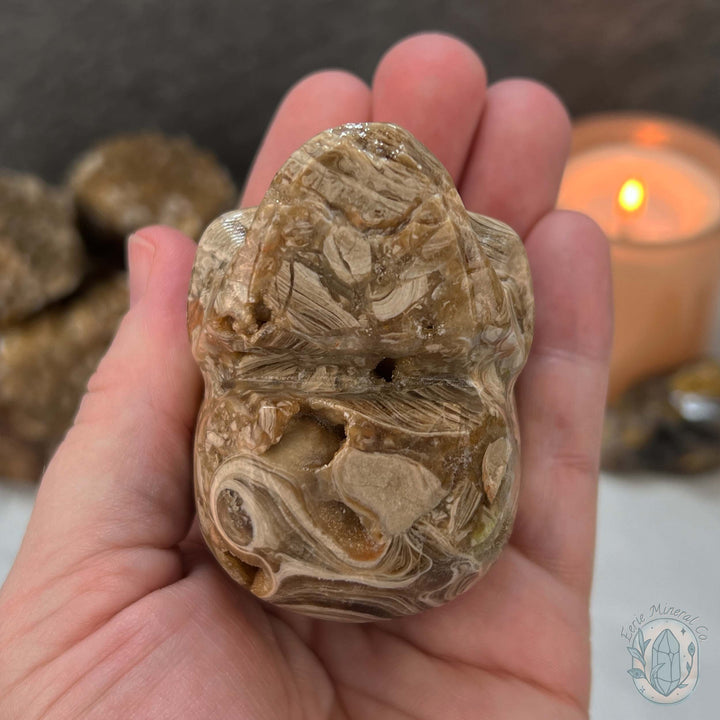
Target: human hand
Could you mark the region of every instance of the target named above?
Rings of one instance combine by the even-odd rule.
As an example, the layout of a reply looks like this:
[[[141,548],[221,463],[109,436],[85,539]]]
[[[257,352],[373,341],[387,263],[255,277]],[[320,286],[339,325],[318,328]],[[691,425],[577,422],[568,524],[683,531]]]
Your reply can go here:
[[[201,391],[199,375],[190,353],[185,324],[185,303],[195,245],[167,227],[142,229],[129,243],[131,307],[112,346],[89,385],[75,423],[47,470],[21,550],[0,596],[0,716],[4,718],[251,718],[255,720],[329,719],[586,718],[590,679],[588,610],[594,540],[597,467],[611,334],[608,251],[600,230],[584,216],[552,210],[569,144],[569,122],[560,102],[543,86],[524,80],[504,80],[485,89],[485,73],[479,58],[461,42],[441,35],[423,35],[404,40],[381,59],[370,91],[358,78],[335,70],[314,74],[296,85],[281,104],[258,154],[244,193],[243,206],[257,204],[276,170],[293,150],[322,129],[349,121],[394,121],[414,133],[449,168],[468,209],[509,222],[525,240],[536,291],[536,333],[531,356],[519,382],[518,399],[523,451],[519,509],[512,539],[486,577],[456,601],[414,617],[359,625],[313,620],[263,604],[229,580],[205,548],[193,523],[191,468],[192,431]]]

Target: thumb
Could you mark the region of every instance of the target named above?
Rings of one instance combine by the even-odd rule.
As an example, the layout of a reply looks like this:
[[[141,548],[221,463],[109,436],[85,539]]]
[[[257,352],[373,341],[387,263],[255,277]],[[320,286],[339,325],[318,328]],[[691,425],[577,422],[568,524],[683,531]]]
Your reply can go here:
[[[186,301],[196,244],[181,233],[166,227],[149,227],[131,236],[128,245],[131,307],[122,322],[113,343],[91,379],[74,424],[52,460],[43,479],[23,547],[32,556],[33,545],[42,550],[62,547],[63,562],[72,562],[76,553],[93,554],[108,548],[146,547],[169,548],[184,538],[192,518],[192,435],[201,387],[199,372],[191,355],[186,326]]]

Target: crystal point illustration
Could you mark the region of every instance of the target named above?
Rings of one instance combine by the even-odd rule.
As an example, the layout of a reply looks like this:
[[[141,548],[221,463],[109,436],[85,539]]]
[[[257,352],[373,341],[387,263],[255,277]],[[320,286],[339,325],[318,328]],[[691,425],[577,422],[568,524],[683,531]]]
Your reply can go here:
[[[652,666],[655,677],[654,685],[657,690],[666,696],[670,695],[678,686],[681,680],[680,657],[680,644],[670,629],[666,628],[656,639],[652,648]]]

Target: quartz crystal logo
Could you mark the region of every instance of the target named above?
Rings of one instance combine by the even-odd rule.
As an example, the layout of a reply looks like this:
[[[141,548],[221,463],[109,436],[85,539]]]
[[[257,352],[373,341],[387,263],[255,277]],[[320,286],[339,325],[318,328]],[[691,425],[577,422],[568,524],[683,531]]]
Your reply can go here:
[[[651,620],[639,627],[627,649],[631,657],[631,667],[627,672],[631,676],[638,691],[650,701],[661,704],[677,703],[687,697],[694,689],[698,681],[699,661],[699,644],[697,636],[690,625],[675,618],[663,617]]]

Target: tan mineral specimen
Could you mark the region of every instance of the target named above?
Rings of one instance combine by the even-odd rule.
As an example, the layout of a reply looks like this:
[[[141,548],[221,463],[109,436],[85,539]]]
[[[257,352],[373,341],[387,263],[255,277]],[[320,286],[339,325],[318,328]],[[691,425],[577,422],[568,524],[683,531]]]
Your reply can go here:
[[[122,272],[109,278],[100,280],[63,302],[27,321],[0,331],[0,477],[36,480],[43,465],[70,426],[87,383],[110,342],[128,303],[126,277]]]
[[[34,176],[0,171],[0,326],[24,319],[53,301],[68,295],[78,287],[85,271],[85,255],[80,237],[75,227],[71,199],[66,193],[50,187]]]
[[[176,228],[197,240],[208,223],[220,213],[232,208],[238,193],[229,174],[209,152],[199,149],[186,137],[169,137],[158,133],[144,132],[113,137],[92,148],[77,162],[71,172],[69,181],[83,227],[96,243],[110,242],[121,245],[129,234],[143,226],[154,224],[165,224]]]
[[[323,132],[294,153],[277,174],[260,206],[225,214],[208,227],[199,245],[189,297],[189,327],[193,350],[207,386],[196,429],[195,476],[198,517],[206,541],[224,570],[262,599],[318,618],[358,621],[407,615],[444,603],[464,591],[487,570],[508,538],[515,512],[519,479],[518,430],[512,387],[529,353],[533,326],[533,303],[529,268],[521,241],[507,225],[466,211],[448,173],[429,151],[403,129],[389,124],[350,124]]]

